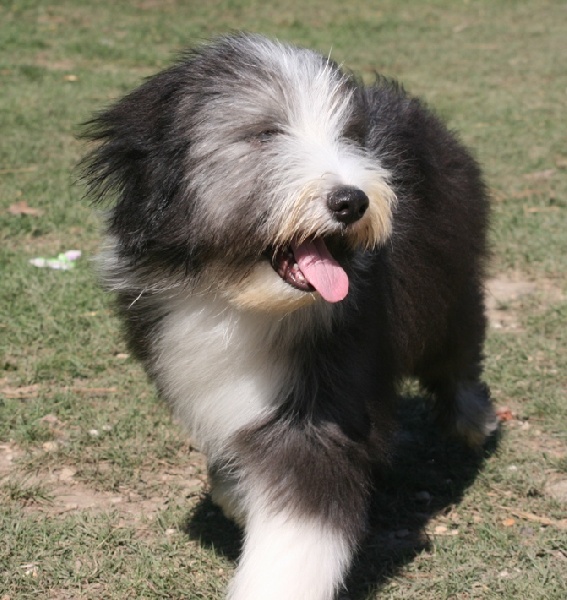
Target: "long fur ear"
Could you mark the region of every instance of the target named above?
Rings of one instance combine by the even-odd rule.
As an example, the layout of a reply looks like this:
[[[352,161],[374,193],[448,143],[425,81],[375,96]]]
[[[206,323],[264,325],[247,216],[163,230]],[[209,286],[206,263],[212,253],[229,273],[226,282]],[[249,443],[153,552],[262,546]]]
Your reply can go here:
[[[186,84],[187,65],[180,64],[147,80],[143,85],[85,124],[82,138],[99,144],[81,163],[83,176],[87,183],[90,196],[97,202],[112,199],[116,200],[108,223],[109,233],[120,232],[121,242],[133,255],[140,254],[155,239],[167,217],[168,209],[180,193],[184,174],[184,158],[187,154],[189,146],[188,127],[181,128],[176,117],[181,97],[187,103]]]

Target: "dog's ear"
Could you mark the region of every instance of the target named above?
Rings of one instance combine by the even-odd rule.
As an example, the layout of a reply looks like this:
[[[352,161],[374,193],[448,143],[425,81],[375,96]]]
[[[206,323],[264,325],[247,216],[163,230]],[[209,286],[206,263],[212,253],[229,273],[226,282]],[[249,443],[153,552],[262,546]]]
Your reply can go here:
[[[168,208],[174,203],[180,193],[184,175],[184,165],[190,142],[188,133],[189,127],[181,127],[177,115],[180,103],[187,105],[186,75],[188,64],[184,63],[173,67],[151,78],[138,88],[85,124],[82,137],[98,145],[84,160],[81,166],[91,197],[96,201],[115,199],[108,224],[110,233],[119,233],[123,245],[132,253],[139,254],[155,237],[168,212]]]

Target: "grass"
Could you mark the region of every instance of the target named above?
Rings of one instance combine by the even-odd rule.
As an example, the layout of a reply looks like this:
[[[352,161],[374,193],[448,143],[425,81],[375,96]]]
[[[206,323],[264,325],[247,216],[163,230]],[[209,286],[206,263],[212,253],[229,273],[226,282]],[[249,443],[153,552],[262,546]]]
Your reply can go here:
[[[238,533],[213,508],[205,494],[205,464],[170,420],[138,366],[127,356],[107,299],[97,287],[91,262],[98,244],[98,217],[83,199],[75,165],[86,149],[75,135],[90,115],[166,64],[180,48],[233,28],[260,31],[329,53],[371,82],[375,71],[399,78],[410,91],[425,97],[477,153],[493,191],[492,274],[497,282],[485,368],[497,405],[510,408],[499,445],[483,458],[471,457],[440,443],[424,425],[420,402],[403,403],[401,410],[409,434],[395,471],[379,484],[371,533],[349,580],[352,599],[559,599],[567,596],[566,497],[558,491],[567,479],[567,155],[564,126],[567,11],[559,0],[382,2],[320,0],[279,2],[254,0],[100,2],[17,0],[0,4],[0,346],[0,597],[4,600],[86,598],[221,598],[238,550]],[[62,272],[32,267],[28,260],[74,248],[84,251],[74,270]],[[23,201],[38,214],[14,214],[9,208]]]

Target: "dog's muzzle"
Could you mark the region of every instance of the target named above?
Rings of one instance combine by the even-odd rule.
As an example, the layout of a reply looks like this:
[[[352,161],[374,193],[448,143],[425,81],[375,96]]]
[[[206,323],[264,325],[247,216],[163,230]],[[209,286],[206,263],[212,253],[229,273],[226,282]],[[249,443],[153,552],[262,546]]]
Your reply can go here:
[[[305,240],[299,239],[291,240],[289,244],[275,249],[271,248],[266,252],[271,259],[272,266],[281,279],[296,289],[307,292],[317,291],[327,302],[337,302],[343,299],[348,294],[349,282],[347,273],[337,260],[331,254],[323,237],[311,237]],[[369,206],[369,199],[365,192],[355,186],[341,186],[333,189],[327,196],[327,206],[334,220],[346,227],[360,220],[365,214]]]

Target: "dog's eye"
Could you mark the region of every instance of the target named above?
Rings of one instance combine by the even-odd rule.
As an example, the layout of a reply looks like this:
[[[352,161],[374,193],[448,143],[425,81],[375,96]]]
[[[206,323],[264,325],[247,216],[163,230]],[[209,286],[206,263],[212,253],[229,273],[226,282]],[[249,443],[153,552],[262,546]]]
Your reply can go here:
[[[280,134],[281,134],[281,130],[274,128],[268,128],[258,133],[255,137],[254,136],[255,141],[262,143],[266,143],[270,141],[275,137]]]

